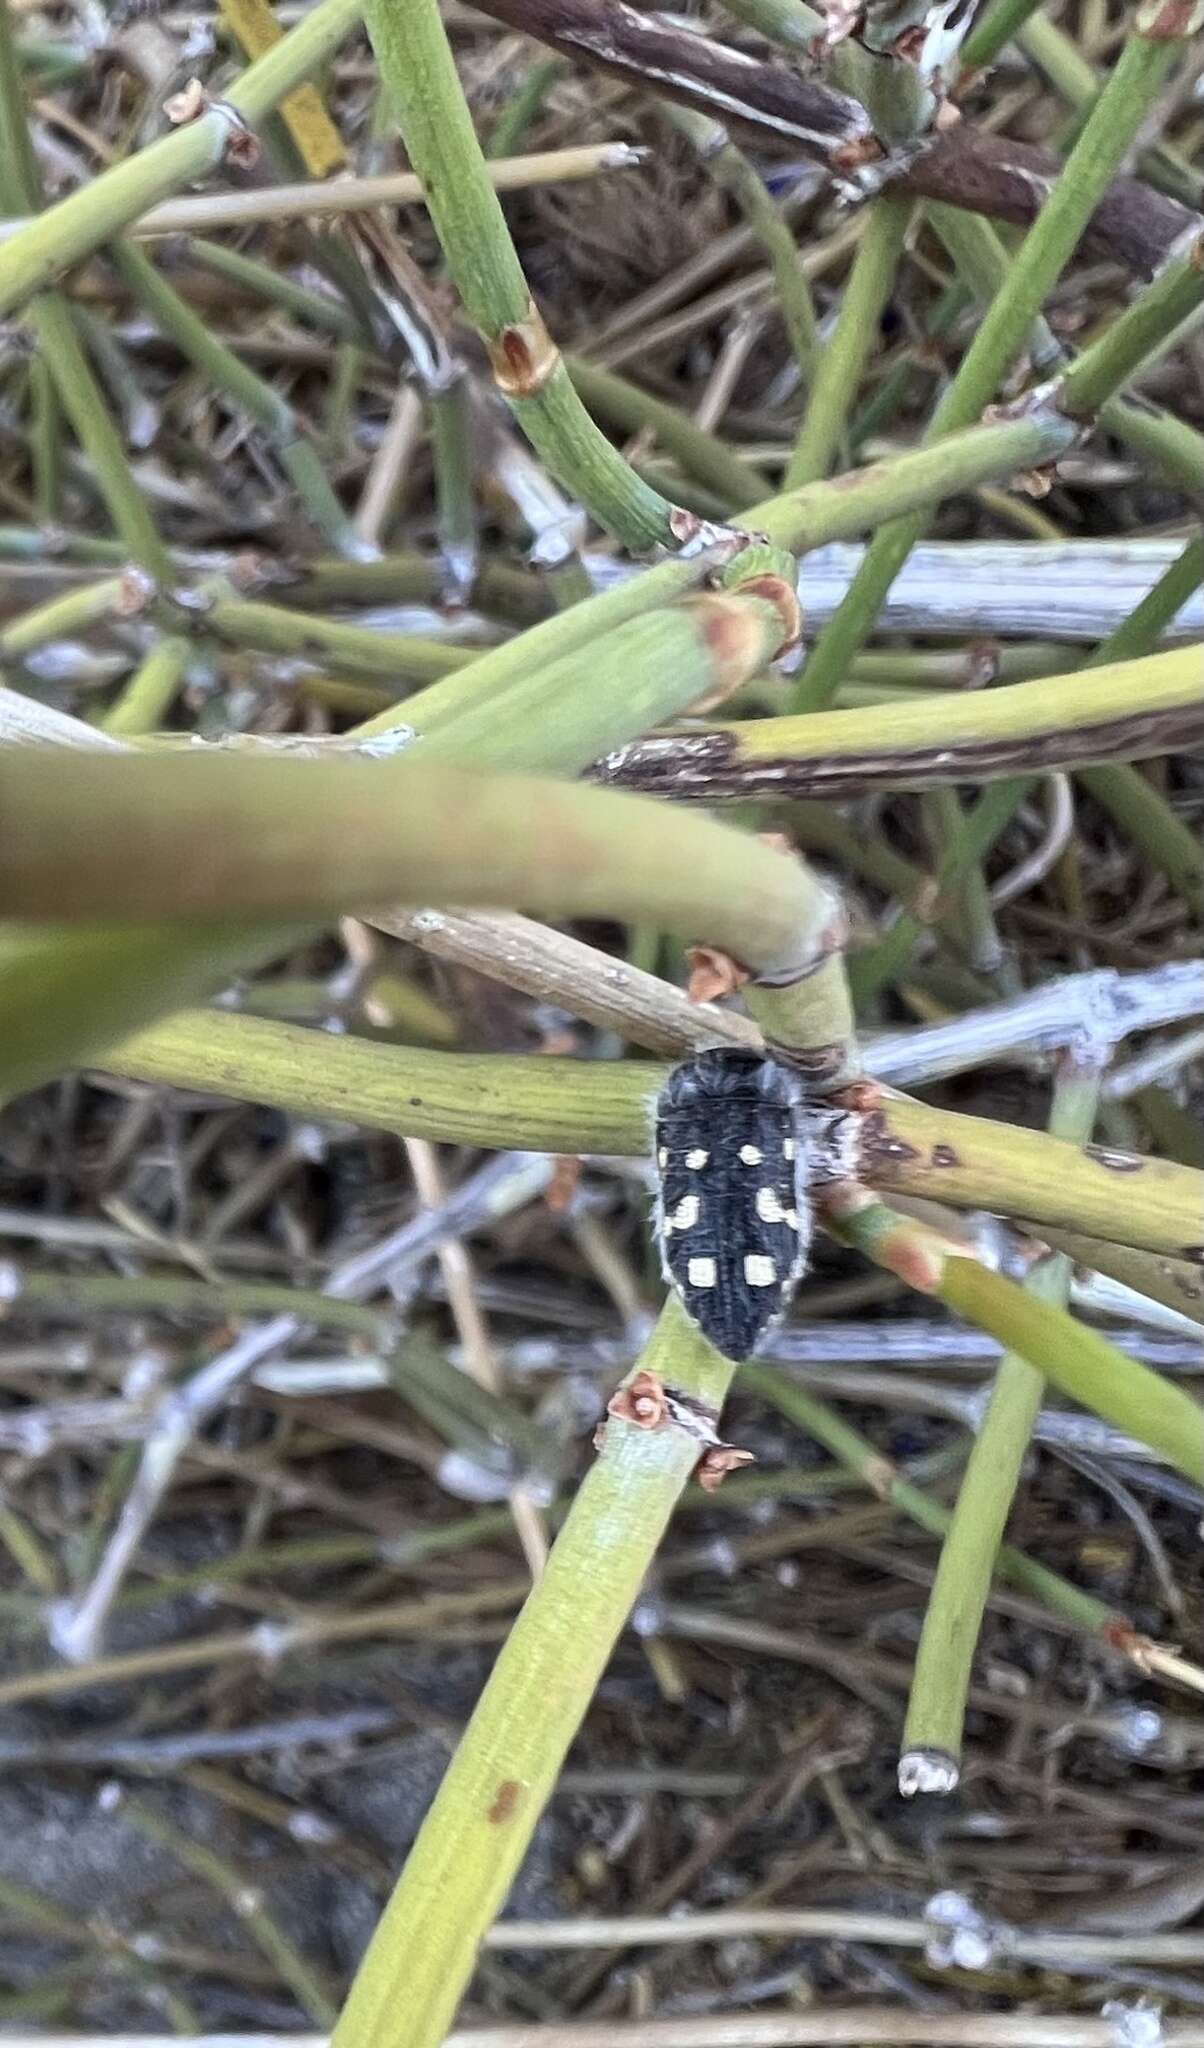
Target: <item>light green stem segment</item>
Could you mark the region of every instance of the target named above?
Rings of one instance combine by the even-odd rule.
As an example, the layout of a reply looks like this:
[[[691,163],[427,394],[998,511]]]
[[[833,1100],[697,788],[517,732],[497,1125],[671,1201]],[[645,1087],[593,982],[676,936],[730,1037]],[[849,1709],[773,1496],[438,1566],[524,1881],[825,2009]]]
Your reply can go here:
[[[540,319],[512,242],[460,84],[436,0],[367,0],[365,13],[374,48],[413,167],[423,180],[429,210],[465,309],[486,341],[499,385],[540,456],[597,520],[633,549],[673,544],[672,505],[638,477],[589,417]]]
[[[611,915],[652,921],[687,938],[708,938],[761,974],[807,974],[832,919],[833,902],[801,862],[695,812],[616,792],[527,777],[490,777],[434,760],[277,760],[223,753],[169,756],[22,749],[0,751],[0,905],[8,916],[36,919],[218,919],[223,913],[280,920],[389,901],[523,905],[550,914]]]
[[[230,119],[221,108],[212,109],[99,175],[0,244],[0,314],[6,313],[107,242],[157,202],[216,168],[223,160],[231,135]],[[231,84],[224,102],[251,128],[260,122],[294,86],[317,70],[353,29],[361,15],[361,0],[319,0],[296,26]]]
[[[547,1799],[701,1448],[697,1439],[675,1423],[651,1431],[612,1417],[607,1423],[601,1454],[575,1499],[545,1569],[510,1633],[366,1954],[333,2038],[332,2048],[440,2048],[474,1969],[479,1944],[507,1896]],[[734,1369],[707,1346],[671,1298],[638,1366],[717,1416]]]
[[[832,1220],[839,1237],[926,1294],[939,1299],[973,1326],[986,1331],[1033,1366],[1070,1397],[1158,1453],[1197,1484],[1204,1478],[1204,1408],[1176,1383],[1157,1374],[1054,1305],[1042,1301],[880,1200],[873,1200]]]
[[[945,1536],[952,1522],[952,1511],[928,1491],[902,1476],[871,1442],[860,1436],[838,1413],[784,1371],[755,1363],[740,1366],[739,1386],[760,1395],[829,1450],[836,1459],[921,1528],[936,1536]],[[996,1560],[999,1577],[1034,1598],[1075,1627],[1092,1635],[1121,1620],[1117,1612],[1012,1546],[1003,1543]]]
[[[1204,1408],[1181,1387],[1127,1356],[1092,1329],[1075,1322],[1069,1315],[970,1259],[949,1259],[938,1297],[977,1327],[986,1329],[1038,1369],[1070,1397],[1157,1452],[1197,1484],[1204,1480]]]
[[[765,251],[773,271],[779,309],[795,359],[805,382],[810,380],[821,345],[809,284],[791,231],[759,172],[716,121],[689,108],[667,107],[671,120],[689,139],[716,182],[730,193]]]
[[[282,1108],[294,1115],[343,1121],[449,1143],[570,1153],[644,1155],[648,1145],[648,1108],[670,1069],[652,1061],[586,1062],[433,1052],[326,1034],[226,1011],[193,1010],[127,1040],[105,1055],[105,1070],[166,1085],[197,1088]],[[924,1198],[1067,1227],[1102,1239],[1174,1254],[1204,1269],[1204,1173],[1163,1158],[1079,1149],[1039,1133],[883,1094],[864,1135],[859,1178]]]
[[[926,442],[969,425],[993,399],[1096,206],[1119,167],[1180,46],[1176,40],[1152,40],[1137,34],[1129,39],[1050,196],[1011,265],[1005,286],[996,294],[955,377],[932,418]],[[876,620],[885,594],[922,531],[922,516],[911,515],[877,533],[840,607],[819,639],[799,685],[795,704],[800,711],[815,710],[828,703]]]
[[[881,317],[892,290],[913,208],[908,200],[884,195],[872,207],[856,251],[834,329],[822,351],[798,435],[784,476],[788,490],[825,477],[832,465],[869,357],[878,342]]]
[[[1040,1366],[1009,1350],[996,1370],[990,1401],[971,1453],[944,1541],[918,1647],[903,1738],[905,1752],[920,1752],[959,1762],[971,1672],[992,1578],[1000,1562],[1003,1533],[1047,1384]],[[1100,1079],[1098,1065],[1086,1069],[1072,1062],[1057,1077],[1049,1122],[1051,1134],[1077,1144],[1088,1142],[1095,1119]],[[1026,1277],[1025,1288],[1040,1300],[1065,1308],[1073,1262],[1062,1253],[1046,1256]]]

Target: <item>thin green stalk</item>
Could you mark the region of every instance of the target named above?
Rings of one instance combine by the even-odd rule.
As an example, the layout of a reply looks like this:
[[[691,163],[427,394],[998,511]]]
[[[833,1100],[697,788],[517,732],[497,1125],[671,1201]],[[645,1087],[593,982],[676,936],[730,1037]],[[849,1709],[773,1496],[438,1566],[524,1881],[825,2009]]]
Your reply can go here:
[[[537,1823],[680,1495],[699,1457],[700,1439],[675,1421],[648,1427],[611,1415],[599,1457],[575,1498],[545,1569],[506,1640],[355,1979],[331,2048],[440,2048],[471,1975],[480,1943],[510,1889]],[[637,1367],[709,1416],[718,1416],[734,1368],[711,1351],[671,1298]]]
[[[940,907],[940,901],[975,871],[1015,815],[1032,786],[1032,778],[1018,778],[995,784],[983,793],[952,834],[943,853],[936,877],[937,899],[928,918],[915,909],[903,909],[885,935],[850,961],[849,980],[855,1003],[861,1008],[880,990],[895,983],[904,974],[913,951],[927,923],[933,921]]]
[[[517,153],[528,130],[541,112],[549,89],[564,68],[564,59],[554,55],[533,61],[521,84],[496,118],[484,150],[486,158],[492,161]]]
[[[1113,1244],[1098,1238],[1046,1226],[1042,1233],[1052,1246],[1069,1254],[1077,1267],[1112,1279],[1198,1323],[1204,1323],[1204,1270],[1188,1261]],[[1204,1146],[1198,1158],[1189,1162],[1198,1169],[1204,1166]]]
[[[465,308],[486,343],[499,389],[547,466],[599,522],[635,550],[675,543],[673,505],[645,485],[595,425],[578,398],[568,372],[542,322],[516,254],[462,91],[436,0],[367,0],[365,11],[372,41],[413,168],[423,179],[430,213]]]
[[[687,473],[713,488],[730,510],[740,511],[762,500],[768,487],[766,479],[712,433],[698,426],[682,408],[656,397],[618,375],[573,355],[565,358],[571,378],[586,402],[602,417],[629,434],[651,428],[664,452],[674,455]]]
[[[879,336],[881,317],[893,288],[914,206],[904,198],[885,196],[874,202],[854,255],[835,326],[821,353],[798,436],[785,471],[786,488],[794,489],[827,476],[847,429],[850,411]]]
[[[69,589],[13,619],[0,629],[0,661],[18,661],[34,650],[57,638],[74,634],[113,615],[122,598],[123,584],[121,577],[111,577]]]
[[[963,1726],[972,1668],[992,1578],[999,1562],[1004,1531],[1047,1385],[1038,1363],[1009,1350],[996,1369],[989,1403],[970,1455],[941,1552],[916,1655],[899,1768],[900,1788],[906,1792],[930,1788],[952,1790],[959,1776]],[[1064,1062],[1055,1081],[1049,1124],[1051,1135],[1080,1145],[1089,1140],[1095,1119],[1101,1078],[1098,1060],[1082,1065],[1072,1056]],[[1065,1309],[1071,1276],[1071,1260],[1054,1252],[1032,1269],[1023,1284],[1038,1300]]]
[[[458,377],[442,390],[428,389],[426,398],[435,486],[437,538],[447,580],[458,601],[466,604],[476,578],[478,562],[478,524],[474,482],[473,428],[470,387],[466,378]]]
[[[335,335],[341,341],[366,343],[370,339],[347,306],[329,294],[306,288],[270,264],[222,244],[197,237],[188,237],[184,244],[189,260],[201,269],[235,285],[287,313],[292,318]]]
[[[30,457],[33,479],[33,498],[36,517],[45,526],[54,525],[60,514],[63,461],[62,434],[62,414],[53,377],[47,362],[40,357],[30,364],[30,398],[31,402]]]
[[[892,1461],[851,1427],[843,1417],[784,1371],[755,1362],[741,1365],[738,1386],[759,1395],[825,1447],[881,1499],[885,1499],[919,1526],[939,1538],[947,1535],[954,1511],[902,1475]],[[1099,1635],[1122,1620],[1116,1611],[1005,1542],[999,1548],[994,1565],[1000,1579],[1035,1598],[1051,1612],[1076,1629]]]
[[[805,384],[813,377],[821,346],[817,319],[807,276],[791,231],[759,172],[719,123],[690,109],[669,105],[666,109],[675,126],[686,135],[717,184],[731,195],[768,257],[776,286],[778,306],[795,359]]]
[[[1095,341],[1079,353],[1061,380],[1057,402],[1073,415],[1090,419],[1155,354],[1170,335],[1204,303],[1204,236],[1199,237],[1184,251],[1165,264],[1152,283],[1145,287]]]
[[[8,312],[107,243],[161,199],[218,168],[227,155],[232,135],[231,123],[222,106],[215,106],[88,182],[0,244],[0,314]],[[361,17],[360,0],[318,0],[296,27],[230,84],[223,103],[253,129],[292,88],[314,72],[349,35]]]
[[[1069,260],[1094,209],[1121,164],[1180,47],[1177,38],[1131,35],[1053,190],[1011,264],[1006,285],[993,299],[954,379],[932,417],[926,442],[968,425],[990,403],[1041,311],[1043,301]],[[800,711],[819,709],[829,701],[878,617],[884,596],[922,531],[923,518],[912,515],[877,532],[843,601],[819,639],[803,674],[795,702]]]
[[[436,1052],[325,1034],[222,1010],[184,1011],[118,1045],[115,1028],[103,1064],[109,1073],[266,1104],[306,1118],[335,1120],[452,1144],[643,1157],[650,1147],[648,1106],[664,1083],[670,1066],[651,1061],[580,1062]],[[1170,1160],[1106,1148],[1080,1149],[1028,1129],[932,1107],[875,1089],[858,1134],[856,1170],[866,1183],[949,1204],[1071,1228],[1102,1239],[1165,1252],[1204,1269],[1204,1175]]]
[[[1055,1305],[1039,1299],[928,1228],[895,1211],[863,1190],[849,1190],[828,1212],[839,1237],[925,1294],[941,1301],[975,1327],[986,1331],[1042,1373],[1067,1396],[1158,1453],[1197,1485],[1204,1481],[1204,1409],[1184,1388],[1134,1360]]]
[[[1094,68],[1059,24],[1043,12],[1037,12],[1024,23],[1016,38],[1026,58],[1040,71],[1078,117],[1084,116],[1098,97],[1101,81]],[[1139,175],[1194,209],[1201,200],[1200,174],[1170,145],[1161,140],[1143,152],[1138,161]]]
[[[353,674],[390,680],[428,683],[464,669],[478,659],[478,650],[443,641],[351,624],[256,601],[220,597],[196,614],[198,628],[225,642],[266,653],[303,658]],[[406,714],[396,709],[385,716],[394,727]]]
[[[941,785],[926,794],[926,812],[941,860],[953,860],[957,848],[957,870],[954,902],[950,907],[950,921],[958,949],[973,972],[998,982],[1006,957],[994,913],[982,858],[961,853],[968,815],[958,791]]]
[[[1171,807],[1162,793],[1131,764],[1118,762],[1078,770],[1077,779],[1170,882],[1198,919],[1204,919],[1204,849],[1199,836]],[[1204,536],[1192,541],[1110,637],[1098,647],[1085,668],[1095,669],[1113,662],[1138,658],[1157,645],[1166,629],[1204,579]]]
[[[962,81],[966,81],[970,74],[992,63],[1004,47],[1016,38],[1025,23],[1039,8],[1042,0],[994,0],[994,4],[984,9],[967,36],[962,52]]]
[[[121,1812],[125,1823],[170,1851],[186,1869],[217,1893],[275,1969],[301,2007],[320,2028],[333,2026],[337,2010],[320,1978],[269,1912],[260,1889],[251,1883],[247,1874],[234,1868],[226,1859],[192,1838],[144,1802],[126,1798]]]
[[[344,511],[330,485],[316,450],[308,441],[291,405],[215,335],[210,327],[163,278],[145,254],[131,242],[117,240],[107,252],[120,277],[157,326],[210,381],[248,414],[269,440],[316,528],[338,552],[353,556],[362,551]]]
[[[103,730],[115,737],[132,738],[155,730],[162,725],[176,696],[187,669],[192,650],[187,639],[168,635],[159,640],[143,659],[99,722]]]
[[[304,1317],[306,1322],[356,1335],[377,1346],[394,1340],[389,1316],[378,1310],[291,1285],[235,1280],[204,1280],[168,1273],[124,1275],[22,1267],[15,1269],[11,1314],[27,1309],[86,1319],[105,1314],[147,1313],[198,1319],[213,1325],[231,1319],[289,1313]]]
[[[1069,421],[1053,417],[982,425],[932,448],[864,468],[841,479],[839,486],[817,483],[754,505],[740,520],[741,529],[766,535],[773,545],[800,553],[831,540],[855,537],[878,520],[920,503],[928,504],[963,487],[1047,460],[1071,444],[1076,431]],[[500,648],[478,657],[467,674],[448,680],[407,701],[401,714],[387,712],[358,728],[365,735],[392,728],[399,715],[425,732],[480,702],[495,699],[502,683],[525,676],[532,668],[595,645],[598,635],[669,603],[701,582],[713,565],[703,553],[666,562],[536,626]]]
[[[73,309],[63,294],[45,289],[29,309],[29,321],[54,382],[58,398],[91,465],[97,486],[126,550],[158,581],[168,574],[169,560],[145,501],[131,473],[121,440],[111,419],[81,341]],[[0,4],[0,206],[10,213],[37,213],[42,201],[41,176],[29,135],[24,94],[8,5]]]
[[[1080,779],[1199,915],[1204,913],[1204,860],[1199,841],[1133,765],[1119,762],[1080,771]],[[1204,557],[1189,548],[1098,650],[1088,667],[1137,658],[1156,647],[1163,631],[1204,575]],[[1112,428],[1125,443],[1163,463],[1193,493],[1204,481],[1204,444],[1179,422],[1165,422],[1147,408],[1109,397],[1097,381],[1094,394]],[[985,221],[949,208],[932,206],[929,215],[977,297],[987,304],[995,292],[1006,290],[1011,258],[995,228]],[[1041,320],[1028,344],[1035,363],[1057,361],[1061,350]],[[1136,302],[1139,333],[1146,294]]]

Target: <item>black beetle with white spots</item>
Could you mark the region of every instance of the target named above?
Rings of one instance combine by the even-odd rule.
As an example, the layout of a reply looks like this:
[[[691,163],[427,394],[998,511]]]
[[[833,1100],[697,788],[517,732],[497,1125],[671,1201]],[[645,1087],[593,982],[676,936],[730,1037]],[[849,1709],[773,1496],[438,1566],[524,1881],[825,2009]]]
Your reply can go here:
[[[777,1061],[746,1049],[719,1048],[706,1051],[674,1068],[657,1101],[655,1142],[659,1185],[656,1225],[663,1270],[691,1319],[715,1349],[736,1362],[751,1356],[786,1310],[807,1262],[814,1217],[810,1193],[810,1143],[800,1115],[806,1097],[799,1077]]]

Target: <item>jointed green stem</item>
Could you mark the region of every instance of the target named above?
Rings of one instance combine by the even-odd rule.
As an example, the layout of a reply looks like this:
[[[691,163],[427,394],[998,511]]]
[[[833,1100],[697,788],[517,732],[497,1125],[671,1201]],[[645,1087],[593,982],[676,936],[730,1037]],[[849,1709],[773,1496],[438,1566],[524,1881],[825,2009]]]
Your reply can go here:
[[[917,1652],[904,1735],[904,1751],[918,1753],[921,1772],[928,1756],[959,1765],[965,1707],[973,1662],[992,1576],[1000,1559],[1003,1532],[1045,1391],[1045,1379],[1038,1363],[1009,1350],[997,1366],[989,1405],[973,1446],[944,1542]],[[1072,1058],[1056,1079],[1049,1126],[1052,1135],[1080,1144],[1091,1138],[1099,1092],[1099,1065],[1081,1067]],[[1030,1272],[1024,1285],[1040,1300],[1065,1308],[1072,1262],[1062,1254],[1051,1254]],[[901,1783],[911,1778],[907,1755],[900,1767]]]
[[[1056,185],[1010,267],[1006,286],[996,295],[929,427],[928,441],[969,425],[990,403],[1041,310],[1043,300],[1067,263],[1097,202],[1119,166],[1176,53],[1176,42],[1131,36]],[[922,520],[914,515],[886,527],[875,536],[845,598],[818,641],[805,670],[796,699],[798,710],[815,710],[829,702],[853,658],[875,623],[884,596],[922,531]]]

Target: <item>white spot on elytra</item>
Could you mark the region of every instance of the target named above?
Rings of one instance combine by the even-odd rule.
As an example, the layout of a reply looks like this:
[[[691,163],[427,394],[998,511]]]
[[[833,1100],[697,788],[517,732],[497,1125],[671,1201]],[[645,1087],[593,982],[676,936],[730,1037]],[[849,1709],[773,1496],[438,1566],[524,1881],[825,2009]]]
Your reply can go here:
[[[797,1230],[799,1221],[797,1211],[792,1208],[783,1211],[783,1219],[791,1230]]]
[[[716,1264],[712,1258],[699,1257],[688,1260],[687,1275],[689,1286],[699,1289],[708,1289],[714,1286],[716,1275]]]
[[[681,1199],[669,1219],[671,1226],[678,1230],[687,1230],[693,1228],[698,1219],[700,1211],[700,1202],[698,1196],[688,1195]]]
[[[669,1155],[666,1148],[662,1147],[658,1149],[657,1159],[659,1167],[663,1170],[668,1162]]]
[[[766,1186],[758,1190],[755,1203],[756,1213],[765,1222],[775,1224],[786,1220],[786,1213],[783,1209],[778,1194],[774,1188]]]
[[[743,1145],[740,1149],[739,1156],[742,1163],[751,1166],[761,1164],[763,1157],[763,1153],[759,1147],[750,1143]]]
[[[793,1137],[788,1137],[783,1141],[782,1150],[784,1159],[788,1161],[794,1160],[796,1153],[796,1143]]]
[[[694,1148],[686,1153],[684,1163],[689,1170],[696,1171],[705,1167],[709,1159],[709,1152],[703,1148]]]
[[[767,1287],[774,1285],[777,1275],[776,1264],[771,1257],[761,1254],[748,1254],[744,1260],[744,1277],[749,1287]]]

